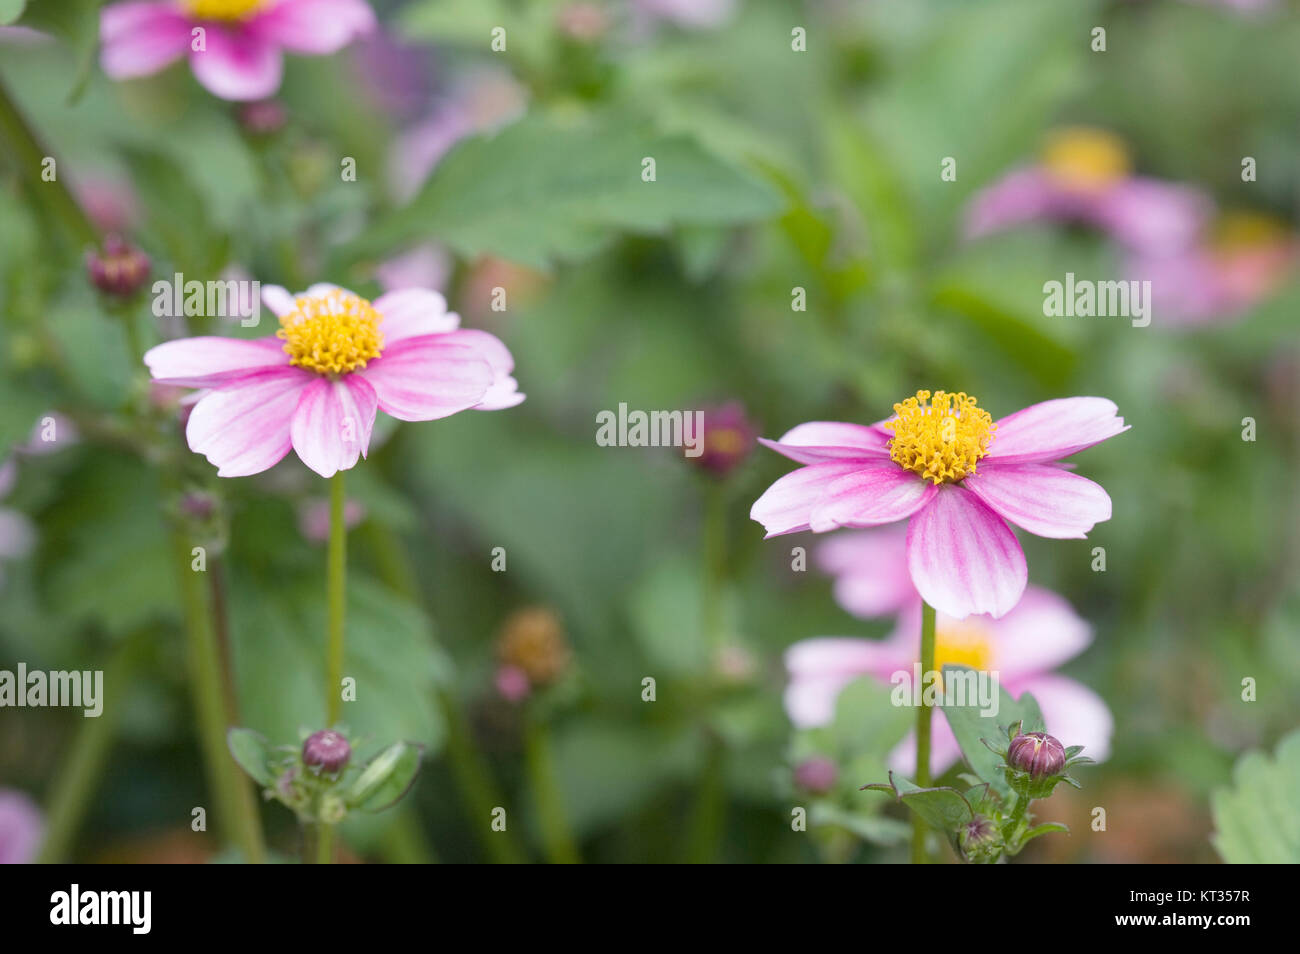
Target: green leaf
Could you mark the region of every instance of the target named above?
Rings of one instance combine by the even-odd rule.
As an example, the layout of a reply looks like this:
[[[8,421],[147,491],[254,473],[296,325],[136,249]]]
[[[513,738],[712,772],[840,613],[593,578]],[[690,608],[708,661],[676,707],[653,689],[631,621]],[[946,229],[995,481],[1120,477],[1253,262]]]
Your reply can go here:
[[[438,238],[469,259],[488,254],[543,268],[558,260],[572,261],[594,254],[618,231],[662,234],[674,226],[740,224],[773,216],[781,212],[781,199],[765,182],[709,153],[691,137],[658,133],[633,117],[601,115],[563,121],[554,117],[526,118],[495,135],[468,138],[445,158],[411,204],[373,227],[341,253],[346,256],[372,256],[419,239]],[[654,158],[656,181],[642,181],[644,158]]]
[[[1300,863],[1300,754],[1300,729],[1283,738],[1272,761],[1264,752],[1251,751],[1239,760],[1233,771],[1233,787],[1216,790],[1211,798],[1216,830],[1211,841],[1227,863]]]
[[[1068,834],[1069,830],[1068,826],[1062,823],[1054,822],[1050,822],[1035,826],[1026,831],[1020,839],[1021,846],[1034,838],[1050,833],[1058,832]]]
[[[272,787],[275,780],[271,768],[275,758],[274,750],[268,741],[258,733],[250,729],[232,728],[227,735],[227,745],[236,762],[256,781],[265,788]]]
[[[147,219],[151,235],[165,251],[174,266],[188,278],[215,275],[225,263],[227,251],[225,240],[212,225],[206,199],[182,164],[168,154],[128,145],[121,149],[148,213]]]
[[[810,825],[814,827],[837,827],[847,830],[868,843],[885,846],[900,844],[907,840],[911,830],[910,825],[895,818],[848,811],[829,802],[820,801],[812,805],[809,815]]]
[[[1023,721],[1023,731],[1034,731],[1043,729],[1044,722],[1036,700],[1028,692],[1016,700],[999,685],[999,701],[996,715],[982,715],[978,703],[967,706],[942,706],[944,713],[968,764],[978,777],[989,785],[1004,798],[1010,794],[1003,772],[996,767],[1001,761],[1000,756],[990,750],[981,740],[999,740],[1005,737],[1004,726]],[[944,666],[944,672],[960,670],[970,671],[968,667]]]
[[[891,770],[888,785],[874,784],[863,787],[871,790],[890,791],[911,810],[933,827],[946,832],[955,832],[960,826],[973,818],[974,812],[968,800],[958,791],[949,787],[921,788],[903,777],[896,777]]]
[[[345,795],[345,800],[350,808],[371,812],[379,812],[391,806],[401,799],[412,786],[419,771],[422,750],[419,746],[404,742],[395,742],[369,762]]]
[[[27,0],[0,0],[0,26],[7,26],[13,24],[22,16]]]
[[[75,102],[84,90],[93,69],[99,41],[99,8],[104,0],[0,0],[0,24],[12,23],[15,19],[6,19],[6,14],[13,18],[15,9],[20,14],[19,25],[55,35],[66,42],[72,50],[75,60],[69,102]]]

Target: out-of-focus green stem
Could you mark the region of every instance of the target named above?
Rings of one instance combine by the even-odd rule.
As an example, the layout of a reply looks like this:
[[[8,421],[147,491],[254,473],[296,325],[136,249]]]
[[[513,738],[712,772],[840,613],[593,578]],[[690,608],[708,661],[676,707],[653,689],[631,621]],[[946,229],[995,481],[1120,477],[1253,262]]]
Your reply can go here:
[[[321,822],[316,824],[316,864],[329,864],[333,863],[334,826]]]
[[[928,674],[934,670],[936,617],[935,609],[923,601],[920,665],[922,684],[919,688],[921,692],[921,703],[917,710],[916,723],[916,783],[920,788],[929,787],[931,783],[930,765],[931,747],[931,708],[925,700],[924,682]],[[913,812],[912,863],[926,863],[926,826],[918,814]]]
[[[140,634],[131,634],[117,648],[104,666],[102,712],[98,717],[85,718],[81,723],[68,755],[53,783],[47,806],[45,836],[37,859],[38,863],[59,863],[65,861],[90,799],[97,787],[113,743],[127,688],[134,678],[139,649]]]
[[[525,716],[524,739],[526,764],[544,847],[548,861],[555,864],[576,864],[581,862],[564,807],[555,771],[548,730],[540,715],[528,712]]]
[[[0,80],[0,135],[8,145],[22,175],[29,185],[34,198],[42,203],[63,226],[75,243],[81,246],[92,246],[99,242],[98,230],[59,177],[57,161],[54,166],[54,179],[43,179],[46,158],[52,158],[50,151],[43,146]]]
[[[191,566],[191,549],[183,534],[176,530],[172,536],[174,559],[177,566],[188,646],[189,665],[201,746],[223,831],[239,846],[247,862],[262,863],[264,855],[260,822],[250,782],[242,774],[227,749],[226,734],[232,724],[224,704],[221,665],[203,586]]]
[[[346,540],[344,471],[338,471],[331,480],[330,525],[327,566],[328,616],[327,683],[327,726],[334,726],[341,714],[341,687],[343,676],[345,644],[344,639],[346,596]]]
[[[410,806],[403,805],[393,810],[394,817],[383,837],[381,848],[384,859],[390,863],[401,864],[428,864],[437,862],[436,854],[421,826],[417,814]]]

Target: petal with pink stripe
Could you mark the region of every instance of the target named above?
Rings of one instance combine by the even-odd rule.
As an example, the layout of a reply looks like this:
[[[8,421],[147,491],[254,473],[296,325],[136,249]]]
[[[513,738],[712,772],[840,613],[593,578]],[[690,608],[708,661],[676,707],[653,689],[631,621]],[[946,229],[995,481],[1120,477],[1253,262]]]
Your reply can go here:
[[[280,367],[289,367],[290,358],[283,350],[283,341],[273,336],[253,340],[210,336],[202,336],[165,342],[147,351],[143,359],[155,381],[173,386],[204,388],[215,387],[241,377]]]
[[[304,464],[323,477],[330,478],[338,471],[353,468],[360,456],[366,454],[377,410],[377,399],[374,389],[363,379],[355,375],[347,375],[339,379],[319,377],[304,389],[292,420],[291,435],[293,447]]]
[[[493,383],[493,371],[476,346],[457,341],[450,335],[427,335],[399,341],[357,373],[372,385],[377,395],[379,408],[395,418],[408,421],[426,421],[442,418],[477,405]]]
[[[243,378],[207,394],[194,405],[187,422],[186,435],[191,450],[204,455],[218,470],[218,477],[246,476],[268,470],[291,450],[290,425],[302,391],[316,376],[300,369],[287,367]]]
[[[903,520],[915,513],[936,495],[938,487],[888,460],[860,463],[853,472],[837,479],[829,486],[810,515],[810,528],[815,532],[824,532],[841,527],[871,527]]]
[[[1105,490],[1093,481],[1056,466],[1041,464],[1009,464],[990,460],[980,465],[978,472],[963,480],[963,486],[1008,521],[1038,536],[1059,539],[1083,539],[1095,524],[1110,519],[1112,512],[1111,500]]]
[[[825,461],[800,468],[778,479],[751,506],[750,517],[764,526],[767,537],[808,530],[812,511],[831,484],[837,479],[862,467],[861,461]]]
[[[1128,429],[1121,418],[1117,416],[1117,405],[1108,399],[1097,397],[1072,397],[1041,402],[1014,413],[996,422],[996,431],[985,459],[1011,463],[1055,461],[1097,444]]]

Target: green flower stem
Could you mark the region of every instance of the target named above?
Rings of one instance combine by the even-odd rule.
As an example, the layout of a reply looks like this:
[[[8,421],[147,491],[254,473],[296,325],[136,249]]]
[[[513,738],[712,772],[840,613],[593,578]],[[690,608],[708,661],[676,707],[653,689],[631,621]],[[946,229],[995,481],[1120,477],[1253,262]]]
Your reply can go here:
[[[222,829],[240,848],[246,861],[262,864],[264,853],[260,821],[250,782],[244,777],[226,747],[226,733],[233,724],[225,705],[225,691],[222,685],[222,668],[203,583],[191,568],[191,549],[184,535],[178,531],[172,533],[173,553],[178,572],[188,646],[188,660],[201,746]]]
[[[334,826],[319,821],[316,825],[316,838],[315,843],[317,864],[332,864],[334,859]]]
[[[53,154],[41,143],[0,81],[0,136],[9,146],[8,152],[14,156],[19,171],[28,184],[33,198],[40,203],[59,221],[76,244],[82,247],[98,245],[100,236],[97,229],[68,189],[59,175],[59,166],[55,164],[55,178],[48,181],[42,178],[45,160]]]
[[[916,784],[921,788],[929,787],[932,782],[930,773],[931,733],[931,707],[926,703],[924,691],[921,692],[921,704],[917,710],[916,733]],[[935,669],[935,652],[936,610],[927,603],[923,603],[920,668],[922,680]],[[926,845],[926,826],[919,814],[913,812],[912,863],[922,864],[927,862]]]
[[[525,715],[524,739],[526,763],[546,855],[549,862],[555,864],[574,864],[581,863],[575,841],[567,819],[553,761],[548,730],[539,713],[530,712]]]
[[[394,809],[390,825],[383,835],[380,850],[385,861],[395,864],[429,864],[438,862],[436,853],[420,823],[418,813],[407,804]]]
[[[112,747],[127,688],[134,679],[143,632],[127,636],[104,665],[103,711],[99,717],[82,719],[68,755],[53,783],[46,810],[46,830],[36,862],[46,864],[65,861],[90,799],[96,790]]]
[[[344,662],[344,636],[346,597],[346,540],[344,471],[338,471],[331,480],[330,521],[327,568],[328,612],[327,685],[327,726],[334,726],[341,715],[341,690]]]

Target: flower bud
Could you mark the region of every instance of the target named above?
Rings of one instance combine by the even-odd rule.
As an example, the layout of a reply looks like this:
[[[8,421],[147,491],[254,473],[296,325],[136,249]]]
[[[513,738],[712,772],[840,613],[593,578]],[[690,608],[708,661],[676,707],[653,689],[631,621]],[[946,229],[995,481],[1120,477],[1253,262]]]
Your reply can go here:
[[[815,794],[824,794],[834,787],[838,773],[836,764],[830,759],[822,756],[815,756],[804,760],[795,767],[794,778],[797,785],[802,789]]]
[[[702,451],[698,456],[686,458],[715,477],[724,478],[744,462],[756,446],[758,431],[748,417],[742,404],[734,401],[721,406],[703,409],[702,426]]]
[[[336,774],[344,768],[350,759],[351,750],[348,741],[340,734],[331,730],[322,730],[313,734],[303,743],[302,760],[305,765],[329,774]]]
[[[549,685],[557,681],[569,667],[571,655],[560,620],[549,608],[534,607],[517,611],[506,620],[497,647],[497,655],[502,665],[514,667],[523,672],[532,686],[537,687]]]
[[[994,822],[983,815],[976,815],[958,830],[957,839],[962,856],[966,861],[974,863],[987,863],[996,861],[1002,852],[1003,846],[1000,834]]]
[[[1018,771],[1027,773],[1035,781],[1060,774],[1065,767],[1066,753],[1063,745],[1054,737],[1043,732],[1032,732],[1019,735],[1011,741],[1007,754],[1007,765]]]
[[[143,252],[128,243],[118,235],[110,235],[104,239],[102,249],[88,251],[85,262],[88,276],[93,285],[106,295],[121,298],[129,297],[139,290],[147,281],[150,273],[150,260]]]

